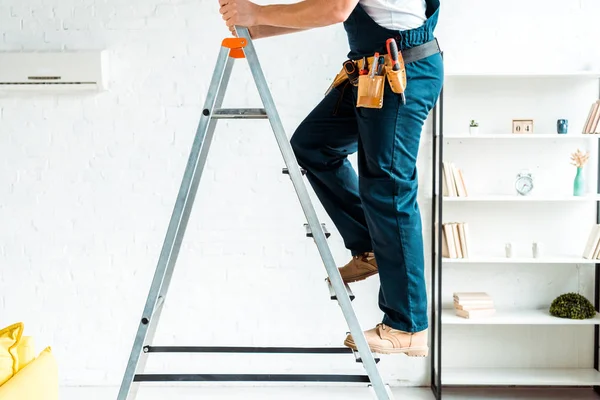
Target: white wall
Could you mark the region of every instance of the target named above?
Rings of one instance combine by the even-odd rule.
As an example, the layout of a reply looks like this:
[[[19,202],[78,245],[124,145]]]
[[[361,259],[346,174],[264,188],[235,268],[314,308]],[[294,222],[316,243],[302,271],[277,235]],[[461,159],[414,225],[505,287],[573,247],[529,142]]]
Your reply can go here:
[[[29,335],[35,336],[39,348],[51,344],[59,360],[62,384],[117,385],[120,381],[162,243],[221,39],[229,34],[217,13],[217,1],[184,1],[4,0],[0,6],[0,50],[108,48],[110,55],[110,91],[96,96],[0,97],[0,311],[0,325],[24,320]],[[280,173],[283,163],[266,122],[222,123],[213,146],[156,339],[156,344],[340,346],[347,329],[337,304],[328,300],[323,269],[314,244],[302,234],[304,219],[288,178]],[[448,69],[458,71],[554,68],[558,70],[600,68],[600,55],[593,52],[600,28],[592,26],[600,7],[594,0],[517,1],[491,2],[451,0],[444,2],[438,34],[445,51]],[[344,59],[347,47],[342,26],[257,42],[260,58],[289,135],[320,98]],[[327,358],[301,357],[201,356],[197,359],[156,357],[149,365],[152,371],[207,372],[363,372],[351,356]],[[427,384],[428,360],[393,357],[382,362],[383,373],[395,384]],[[354,304],[365,329],[379,322],[376,279],[356,285]],[[257,106],[258,98],[245,65],[239,64],[226,103],[231,106]],[[420,160],[424,225],[430,224],[430,131],[427,127]],[[553,286],[537,285],[526,301],[548,301],[557,290],[576,288],[572,275],[558,275]],[[335,231],[330,241],[336,260],[342,265],[349,256]],[[511,276],[494,276],[496,285],[510,284]],[[428,253],[430,235],[424,232]],[[538,278],[527,275],[530,286]],[[495,363],[494,353],[484,362]],[[477,275],[484,284],[488,276]],[[319,215],[328,221],[320,206]]]

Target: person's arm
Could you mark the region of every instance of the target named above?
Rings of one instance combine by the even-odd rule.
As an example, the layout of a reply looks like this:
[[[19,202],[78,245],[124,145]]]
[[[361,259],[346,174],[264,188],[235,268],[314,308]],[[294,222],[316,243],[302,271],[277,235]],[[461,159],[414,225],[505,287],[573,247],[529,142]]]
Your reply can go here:
[[[298,3],[282,5],[269,5],[260,7],[257,16],[257,25],[264,25],[300,29],[307,29],[323,27],[343,22],[347,19],[357,5],[358,0],[305,0]]]
[[[266,33],[270,35],[286,33],[332,25],[345,21],[354,9],[359,0],[306,0],[293,4],[260,6],[248,0],[218,0],[221,6],[220,11],[229,28],[238,25],[252,28],[258,26],[268,26]],[[276,29],[272,27],[287,28],[287,30]]]
[[[271,37],[281,35],[294,33],[304,31],[307,29],[288,28],[275,26],[259,25],[252,27],[249,29],[252,39],[258,39]]]

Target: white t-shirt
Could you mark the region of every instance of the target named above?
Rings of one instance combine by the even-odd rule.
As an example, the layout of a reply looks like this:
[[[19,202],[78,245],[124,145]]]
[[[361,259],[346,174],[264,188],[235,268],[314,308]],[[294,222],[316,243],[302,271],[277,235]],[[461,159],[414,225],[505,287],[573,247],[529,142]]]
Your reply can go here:
[[[426,21],[426,4],[425,0],[359,0],[360,4],[376,23],[386,28],[394,30],[406,30],[420,27]]]

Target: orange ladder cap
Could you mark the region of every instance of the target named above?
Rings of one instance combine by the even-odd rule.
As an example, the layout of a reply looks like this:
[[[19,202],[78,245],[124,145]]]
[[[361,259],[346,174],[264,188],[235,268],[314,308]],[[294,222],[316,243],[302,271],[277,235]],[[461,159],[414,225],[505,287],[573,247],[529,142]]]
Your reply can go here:
[[[247,44],[247,40],[244,38],[237,38],[227,38],[222,41],[222,46],[230,49],[229,56],[233,58],[245,58],[245,55],[243,49]]]

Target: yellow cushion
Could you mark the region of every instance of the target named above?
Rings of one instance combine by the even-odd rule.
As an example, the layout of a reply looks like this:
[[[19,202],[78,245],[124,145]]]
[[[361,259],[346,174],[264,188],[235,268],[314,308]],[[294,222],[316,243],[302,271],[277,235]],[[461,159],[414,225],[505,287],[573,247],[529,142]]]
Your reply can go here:
[[[17,344],[16,350],[17,354],[17,372],[22,369],[35,359],[36,355],[35,354],[34,341],[33,337],[29,336],[22,336],[20,341]]]
[[[4,384],[7,381],[17,372],[18,365],[17,361],[18,357],[16,348],[18,343],[21,339],[24,326],[22,322],[11,325],[1,330],[0,331],[0,385]]]
[[[35,360],[31,362],[7,382],[0,387],[0,399],[5,400],[59,400],[59,388],[58,369],[57,364],[50,347],[47,347]]]

